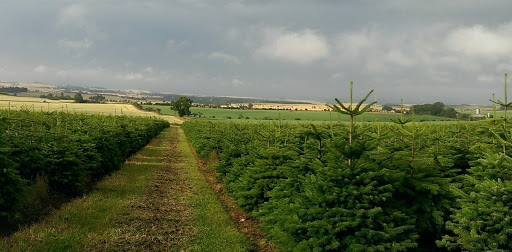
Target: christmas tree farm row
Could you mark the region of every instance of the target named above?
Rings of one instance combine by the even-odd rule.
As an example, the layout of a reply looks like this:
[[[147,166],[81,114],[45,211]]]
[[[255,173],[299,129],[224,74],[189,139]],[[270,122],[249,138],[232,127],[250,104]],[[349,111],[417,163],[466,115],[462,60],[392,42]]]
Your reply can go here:
[[[194,121],[185,123],[183,127],[196,152],[205,160],[219,158],[216,168],[218,175],[240,206],[249,211],[263,223],[263,229],[275,243],[286,251],[462,251],[511,251],[512,229],[512,161],[510,152],[512,135],[503,120],[498,120],[474,123],[421,124],[397,120],[393,123],[295,125],[278,122],[253,124]]]
[[[31,197],[38,193],[35,185],[42,181],[51,193],[71,197],[81,195],[96,181],[105,175],[118,168],[123,161],[143,147],[158,133],[169,126],[168,122],[153,118],[76,114],[60,112],[43,112],[0,110],[0,221],[4,222],[8,219],[12,220],[20,217],[20,212],[29,201],[35,201]]]

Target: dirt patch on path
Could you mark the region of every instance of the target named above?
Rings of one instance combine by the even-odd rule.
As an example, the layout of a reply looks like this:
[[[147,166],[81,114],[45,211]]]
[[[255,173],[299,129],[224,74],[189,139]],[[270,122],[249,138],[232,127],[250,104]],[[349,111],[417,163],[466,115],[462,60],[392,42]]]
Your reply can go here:
[[[184,176],[179,147],[177,149],[178,133],[177,128],[173,127],[166,156],[162,161],[162,168],[158,170],[142,197],[134,200],[128,205],[128,214],[119,219],[115,225],[119,233],[113,239],[109,239],[99,250],[131,251],[179,251],[185,248],[190,239],[194,237],[195,231],[191,226],[193,210],[189,205],[186,200],[191,190],[191,186],[187,181]]]

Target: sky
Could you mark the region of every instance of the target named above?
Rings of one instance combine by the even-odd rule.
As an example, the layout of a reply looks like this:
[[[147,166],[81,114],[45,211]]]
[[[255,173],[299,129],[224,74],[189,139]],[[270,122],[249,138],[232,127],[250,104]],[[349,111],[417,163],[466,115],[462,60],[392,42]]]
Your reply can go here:
[[[439,101],[449,104],[488,104],[494,92],[499,100],[504,98],[504,75],[512,69],[512,0],[432,0],[428,1],[400,0],[349,1],[341,0],[132,0],[91,0],[87,1],[53,0],[0,1],[0,81],[28,82],[122,89],[135,89],[166,93],[312,100],[332,103],[336,97],[344,101],[349,98],[350,82],[354,80],[354,97],[358,100],[371,90],[375,90],[370,99],[381,104],[390,103],[431,103]]]

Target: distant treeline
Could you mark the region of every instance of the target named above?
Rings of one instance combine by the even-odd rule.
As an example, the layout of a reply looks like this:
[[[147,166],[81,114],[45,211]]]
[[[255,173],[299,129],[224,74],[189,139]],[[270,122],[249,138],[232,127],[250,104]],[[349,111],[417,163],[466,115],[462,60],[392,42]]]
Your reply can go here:
[[[0,87],[0,92],[11,93],[17,93],[24,92],[28,92],[28,89],[25,87]]]
[[[225,104],[250,103],[264,103],[287,104],[309,104],[311,103],[305,102],[294,101],[276,100],[271,100],[252,98],[225,97],[206,96],[202,96],[186,95],[196,103],[205,104],[212,104],[216,105]],[[170,94],[164,94],[161,98],[165,101],[174,101],[184,95]]]
[[[309,102],[299,101],[274,100],[254,98],[234,97],[225,97],[207,96],[185,95],[197,103],[201,104],[214,105],[236,104],[241,103],[260,103],[283,104],[310,104]],[[177,100],[184,95],[176,94],[149,93],[145,93],[143,97],[137,97],[137,95],[131,95],[128,92],[120,90],[115,90],[98,87],[84,87],[67,85],[65,86],[58,86],[58,88],[62,88],[66,93],[75,92],[86,92],[95,93],[99,91],[103,93],[107,92],[121,94],[129,94],[125,98],[131,100],[135,100],[144,101],[148,99],[154,99],[154,97],[162,97],[160,98],[164,103]]]
[[[60,93],[60,95],[55,95],[51,93],[47,94],[44,94],[40,95],[40,98],[43,98],[51,100],[74,100],[72,99],[74,98],[69,95],[64,95],[64,93]]]
[[[136,108],[140,110],[152,112],[154,112],[158,114],[161,114],[161,109],[159,108],[148,107],[144,107],[140,104],[135,102],[130,103]],[[151,104],[144,104],[147,105],[153,105]]]
[[[457,117],[457,113],[455,109],[450,107],[445,107],[445,105],[441,102],[437,102],[433,104],[431,104],[413,105],[412,108],[415,112],[416,114],[423,115],[430,115],[444,117],[452,118],[456,118]]]
[[[43,98],[51,100],[73,100],[77,103],[100,103],[106,100],[106,98],[102,95],[98,95],[90,96],[86,101],[80,93],[75,94],[73,97],[69,95],[65,95],[64,93],[56,94],[48,93],[50,94],[44,94],[40,95],[40,98]]]

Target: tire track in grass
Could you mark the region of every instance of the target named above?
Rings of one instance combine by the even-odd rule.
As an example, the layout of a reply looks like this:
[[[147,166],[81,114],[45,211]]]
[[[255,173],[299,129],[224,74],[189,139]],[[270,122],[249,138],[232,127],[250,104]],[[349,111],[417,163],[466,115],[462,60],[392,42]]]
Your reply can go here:
[[[165,130],[146,147],[128,160],[119,170],[101,181],[93,192],[64,206],[39,223],[21,230],[12,236],[0,239],[0,251],[249,251],[253,249],[250,243],[237,229],[198,169],[198,164],[180,127],[172,127]]]
[[[99,250],[131,251],[135,250],[158,251],[180,250],[185,248],[195,234],[194,228],[191,226],[193,210],[187,200],[188,195],[192,189],[190,184],[186,183],[184,176],[182,164],[182,159],[177,148],[178,142],[178,131],[176,127],[173,127],[171,136],[167,144],[164,148],[166,153],[161,166],[156,172],[154,177],[142,194],[140,199],[132,201],[128,207],[128,214],[118,219],[115,224],[119,233],[114,237],[105,241]],[[155,146],[153,149],[162,149],[162,147]]]
[[[200,170],[200,165],[186,138],[185,134],[181,128],[179,128],[179,143],[178,148],[183,161],[182,163],[187,181],[189,181],[192,187],[191,193],[188,200],[194,210],[192,218],[193,218],[192,224],[197,233],[187,249],[191,251],[252,251],[256,250],[249,240],[244,235],[240,233],[230,216],[226,211]]]
[[[165,150],[152,148],[156,147],[166,146],[171,135],[171,129],[169,128],[163,131],[144,148],[122,165],[119,170],[104,178],[91,193],[68,203],[40,222],[21,230],[10,237],[0,239],[0,251],[98,251],[113,238],[121,232],[115,224],[121,216],[129,215],[128,207],[131,202],[139,200],[143,191],[159,169],[165,156]]]
[[[214,166],[214,163],[219,161],[217,156],[206,162],[197,154],[193,146],[186,140],[188,144],[188,148],[192,154],[201,173],[213,192],[214,192],[219,202],[221,202],[225,212],[230,216],[231,220],[236,226],[239,232],[243,234],[246,238],[250,240],[256,251],[269,252],[279,251],[279,248],[268,240],[268,236],[261,231],[260,229],[262,225],[259,221],[238,206],[235,199],[230,196],[228,191],[224,187],[224,183],[217,179],[217,175],[215,170],[210,168]],[[184,133],[184,138],[188,138],[185,135]]]

